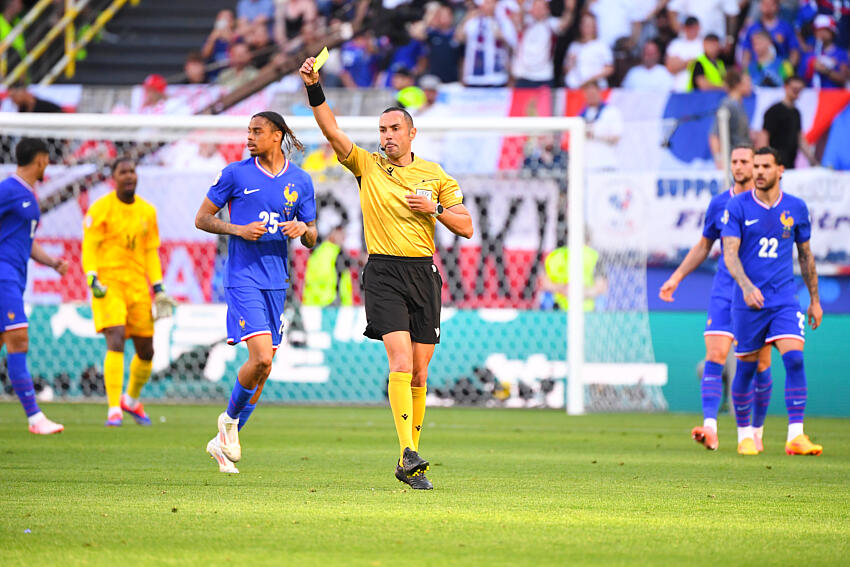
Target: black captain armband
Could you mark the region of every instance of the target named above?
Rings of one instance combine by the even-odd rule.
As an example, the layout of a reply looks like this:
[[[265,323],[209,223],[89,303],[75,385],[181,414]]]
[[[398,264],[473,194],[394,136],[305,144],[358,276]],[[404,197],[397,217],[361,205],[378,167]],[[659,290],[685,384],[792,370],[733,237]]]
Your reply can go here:
[[[163,283],[159,282],[152,285],[152,288],[155,294],[158,293],[164,292],[164,288]]]
[[[326,101],[321,84],[317,82],[311,85],[305,85],[307,91],[308,99],[309,103],[311,107],[315,107],[319,106]]]

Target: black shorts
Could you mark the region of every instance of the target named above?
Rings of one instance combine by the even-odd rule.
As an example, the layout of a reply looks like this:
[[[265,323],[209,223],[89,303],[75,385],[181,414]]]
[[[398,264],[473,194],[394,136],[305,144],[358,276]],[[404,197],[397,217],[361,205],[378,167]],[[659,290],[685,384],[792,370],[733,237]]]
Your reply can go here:
[[[408,331],[413,342],[428,344],[438,344],[440,335],[440,321],[442,278],[431,257],[416,258],[371,254],[362,274],[361,285],[364,292],[367,324],[364,336],[381,341],[384,334],[396,331]]]

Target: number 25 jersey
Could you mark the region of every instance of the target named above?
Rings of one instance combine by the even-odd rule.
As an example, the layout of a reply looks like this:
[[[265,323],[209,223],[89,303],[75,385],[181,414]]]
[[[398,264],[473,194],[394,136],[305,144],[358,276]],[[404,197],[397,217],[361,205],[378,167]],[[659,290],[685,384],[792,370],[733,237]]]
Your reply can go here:
[[[798,305],[793,269],[793,252],[795,244],[810,241],[811,225],[808,208],[802,199],[782,192],[772,207],[760,201],[753,190],[729,199],[723,218],[722,237],[740,237],[739,257],[746,274],[752,282],[763,294],[765,308],[793,305]],[[733,300],[733,308],[747,309],[740,286],[736,285]]]
[[[308,223],[316,219],[316,213],[314,189],[310,176],[287,159],[281,171],[275,175],[268,171],[259,164],[258,157],[232,163],[223,169],[208,192],[207,197],[218,207],[228,206],[231,224],[246,225],[256,221],[261,221],[268,231],[255,241],[249,241],[237,236],[230,236],[228,244],[228,255],[224,276],[224,287],[250,287],[264,290],[285,289],[289,287],[287,252],[287,238],[281,231],[281,223],[293,220]]]

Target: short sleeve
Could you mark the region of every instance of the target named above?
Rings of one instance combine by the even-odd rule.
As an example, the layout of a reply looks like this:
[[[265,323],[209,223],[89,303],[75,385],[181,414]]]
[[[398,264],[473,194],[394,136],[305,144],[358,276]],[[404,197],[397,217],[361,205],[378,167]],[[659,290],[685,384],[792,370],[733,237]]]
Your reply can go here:
[[[308,223],[316,220],[316,215],[315,192],[312,180],[310,176],[306,174],[303,177],[303,185],[296,206],[296,219],[302,222]]]
[[[95,242],[99,242],[102,238],[104,217],[103,208],[100,202],[95,202],[88,210],[83,220],[83,233],[85,239]]]
[[[360,177],[366,173],[372,159],[371,154],[356,144],[352,144],[352,148],[348,156],[343,160],[339,162],[356,176]]]
[[[741,227],[743,214],[740,202],[736,199],[731,199],[727,204],[726,208],[721,218],[722,227],[721,232],[721,237],[730,237],[741,238],[742,232]]]
[[[447,208],[463,203],[463,195],[458,183],[454,178],[448,175],[440,167],[440,176],[441,180],[438,198],[438,202]]]
[[[721,230],[716,222],[719,211],[715,200],[713,198],[706,211],[705,216],[704,228],[702,233],[705,238],[712,240],[716,240],[720,238]]]
[[[798,243],[803,243],[809,241],[811,237],[811,216],[805,203],[801,201],[801,205],[799,209],[799,217],[796,221],[795,242]]]
[[[207,193],[207,197],[219,208],[223,207],[232,199],[235,187],[233,178],[232,167],[228,166],[221,170],[216,177]]]

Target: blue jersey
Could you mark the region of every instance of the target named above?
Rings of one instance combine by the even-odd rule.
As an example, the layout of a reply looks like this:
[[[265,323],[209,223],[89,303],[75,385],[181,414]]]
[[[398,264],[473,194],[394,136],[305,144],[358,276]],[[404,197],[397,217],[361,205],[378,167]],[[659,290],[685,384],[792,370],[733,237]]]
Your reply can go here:
[[[729,200],[724,217],[723,237],[736,237],[741,239],[739,255],[745,273],[763,295],[765,308],[798,305],[793,269],[793,251],[795,243],[807,242],[810,238],[811,226],[808,208],[803,200],[787,193],[781,193],[775,204],[770,208],[757,198],[754,190],[739,195]],[[733,308],[742,309],[748,308],[744,300],[741,288],[737,285],[733,300]]]
[[[223,169],[206,195],[218,208],[228,205],[231,223],[243,225],[262,220],[268,232],[256,241],[249,241],[231,235],[228,245],[228,255],[224,277],[224,287],[250,287],[263,290],[287,289],[289,285],[287,253],[287,238],[279,229],[279,225],[286,221],[297,220],[307,223],[316,220],[314,188],[310,176],[304,171],[287,160],[280,173],[273,175],[260,165],[257,157],[232,163]]]
[[[27,183],[14,174],[0,183],[0,279],[4,282],[13,282],[22,292],[26,286],[28,261],[30,257],[36,229],[40,219],[40,211],[38,202],[32,190]]]
[[[718,262],[718,269],[713,280],[711,297],[721,297],[731,300],[736,283],[729,272],[723,257],[723,249],[721,235],[723,225],[722,220],[727,203],[734,195],[734,188],[720,193],[713,197],[705,213],[705,222],[702,236],[710,240],[721,240],[721,256]]]

